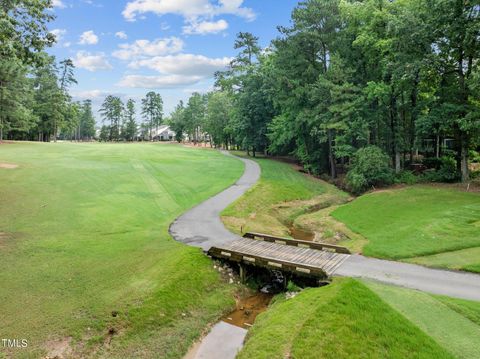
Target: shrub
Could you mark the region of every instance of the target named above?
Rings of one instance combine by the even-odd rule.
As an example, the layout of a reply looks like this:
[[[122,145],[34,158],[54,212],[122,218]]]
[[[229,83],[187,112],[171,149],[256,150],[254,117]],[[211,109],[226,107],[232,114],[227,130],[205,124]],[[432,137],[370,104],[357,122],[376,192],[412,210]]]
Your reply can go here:
[[[430,158],[424,158],[422,162],[423,165],[428,168],[438,170],[440,167],[442,163],[441,159],[440,158],[432,157]]]
[[[411,171],[403,171],[396,175],[395,180],[396,183],[403,183],[408,185],[412,185],[419,182],[419,178]]]
[[[480,153],[476,151],[472,150],[469,152],[469,156],[471,160],[471,162],[476,163],[480,163]]]
[[[456,162],[454,158],[448,156],[440,157],[440,165],[438,169],[430,172],[426,172],[424,176],[426,180],[436,182],[453,182],[459,179],[459,174],[456,167]]]
[[[354,155],[350,169],[346,177],[347,186],[354,193],[358,194],[363,192],[372,186],[379,186],[389,184],[393,182],[393,172],[389,165],[389,158],[379,147],[373,146],[368,146],[357,151]]]

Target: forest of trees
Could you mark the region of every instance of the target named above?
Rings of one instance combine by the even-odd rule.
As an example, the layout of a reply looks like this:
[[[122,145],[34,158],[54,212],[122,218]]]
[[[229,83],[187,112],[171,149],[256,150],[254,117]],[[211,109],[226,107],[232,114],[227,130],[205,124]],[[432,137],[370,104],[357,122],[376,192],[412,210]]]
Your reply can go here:
[[[73,102],[69,92],[70,86],[76,83],[73,63],[69,58],[59,62],[45,52],[45,48],[51,46],[56,39],[47,29],[47,25],[54,17],[47,10],[52,7],[51,1],[30,1],[10,0],[1,2],[0,13],[0,142],[5,138],[21,140],[56,141],[58,139],[89,140],[95,136],[95,121],[92,111],[91,101]]]
[[[158,129],[163,122],[163,101],[161,95],[150,90],[141,101],[141,112],[144,121],[137,125],[136,118],[136,104],[133,99],[129,99],[125,106],[120,97],[111,95],[107,96],[103,102],[100,112],[104,123],[101,129],[100,134],[98,139],[102,141],[117,141],[154,140],[154,129]]]
[[[139,105],[144,122],[138,126],[135,119],[136,103],[129,99],[125,105],[119,97],[107,96],[100,111],[104,123],[98,139],[115,141],[153,138],[152,131],[164,122],[170,125],[179,142],[187,138],[194,142],[209,140],[214,146],[243,149],[254,156],[258,153],[295,157],[308,172],[316,174],[328,173],[333,179],[348,172],[347,180],[353,187],[363,188],[381,181],[388,181],[419,165],[435,169],[438,180],[469,180],[471,173],[469,163],[480,160],[478,152],[480,144],[480,6],[477,0],[309,0],[299,2],[293,11],[290,26],[278,28],[280,35],[265,48],[259,46],[258,38],[247,32],[239,33],[234,44],[238,54],[227,70],[216,74],[214,91],[207,94],[194,93],[186,103],[180,102],[168,118],[164,119],[162,97],[156,92],[149,92]],[[69,94],[69,87],[76,83],[73,62],[68,59],[58,62],[44,51],[56,41],[45,25],[52,19],[50,0],[35,1],[9,0],[0,5],[0,138],[51,141],[59,139],[90,140],[96,135],[91,101],[74,102]],[[374,179],[370,176],[380,168],[384,169]]]
[[[387,161],[393,175],[402,172],[420,159],[444,172],[445,178],[469,180],[469,160],[478,160],[480,121],[480,85],[479,54],[480,6],[477,1],[459,0],[370,0],[360,1],[338,0],[309,0],[300,2],[292,14],[291,27],[279,27],[280,35],[266,49],[261,49],[255,36],[249,33],[239,33],[234,46],[240,52],[227,71],[216,74],[216,90],[206,95],[193,94],[187,104],[180,103],[171,116],[172,126],[180,139],[183,132],[195,139],[195,131],[207,132],[215,145],[240,147],[253,154],[260,152],[276,155],[294,155],[312,174],[328,173],[334,179],[339,171],[370,161],[375,169],[381,167],[376,161]],[[356,177],[352,170],[350,181],[368,182],[367,178]]]

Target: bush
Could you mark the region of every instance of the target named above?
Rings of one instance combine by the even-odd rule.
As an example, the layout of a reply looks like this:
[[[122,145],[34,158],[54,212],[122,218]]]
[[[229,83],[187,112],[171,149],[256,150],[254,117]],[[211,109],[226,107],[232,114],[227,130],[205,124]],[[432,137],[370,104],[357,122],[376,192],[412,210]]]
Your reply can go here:
[[[426,180],[434,182],[453,182],[457,181],[460,177],[456,167],[456,162],[454,158],[448,156],[440,157],[440,165],[438,169],[430,172],[426,172],[424,176]]]
[[[441,159],[439,158],[434,157],[430,158],[427,158],[423,159],[422,164],[426,167],[430,169],[433,169],[438,170],[440,167],[442,163]]]
[[[480,153],[476,151],[472,150],[469,152],[469,156],[471,160],[471,162],[476,163],[480,163]]]
[[[412,185],[419,182],[419,178],[411,171],[403,171],[396,175],[395,180],[396,183],[403,183],[408,185]]]
[[[389,165],[389,157],[378,147],[374,146],[371,146],[360,149],[355,153],[350,170],[347,174],[346,181],[348,188],[354,193],[358,194],[365,191],[372,186],[379,186],[393,183],[394,178],[392,170]]]

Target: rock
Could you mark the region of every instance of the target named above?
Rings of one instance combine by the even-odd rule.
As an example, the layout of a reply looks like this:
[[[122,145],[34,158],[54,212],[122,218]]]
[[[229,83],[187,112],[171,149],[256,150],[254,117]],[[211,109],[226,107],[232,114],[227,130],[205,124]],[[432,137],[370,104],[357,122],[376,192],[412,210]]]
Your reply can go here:
[[[287,300],[290,299],[294,298],[298,293],[299,292],[287,292],[286,291],[285,296]]]
[[[233,284],[234,282],[232,278],[230,278],[229,281],[230,284]]]

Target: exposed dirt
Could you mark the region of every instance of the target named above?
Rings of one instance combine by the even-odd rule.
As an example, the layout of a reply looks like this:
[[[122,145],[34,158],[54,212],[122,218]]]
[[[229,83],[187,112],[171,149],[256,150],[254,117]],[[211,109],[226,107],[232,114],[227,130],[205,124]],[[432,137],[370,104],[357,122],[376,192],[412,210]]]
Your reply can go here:
[[[43,359],[61,359],[69,357],[72,353],[72,349],[71,345],[72,337],[68,337],[58,340],[54,340],[47,342],[45,347],[48,353]]]
[[[315,233],[311,231],[302,229],[294,226],[291,226],[289,230],[290,235],[295,239],[297,239],[307,241],[313,241],[315,237]]]
[[[18,167],[19,166],[15,164],[5,163],[0,163],[0,169],[14,169]]]
[[[255,295],[245,298],[237,299],[236,309],[221,319],[230,324],[247,329],[252,326],[257,316],[261,313],[267,310],[269,304],[273,296],[272,294],[256,293]]]
[[[213,148],[209,143],[205,143],[199,142],[196,144],[195,144],[192,142],[182,142],[182,144],[184,147],[195,148]]]
[[[4,232],[0,232],[0,249],[6,248],[9,241],[10,239],[11,241],[12,237],[10,234]]]

